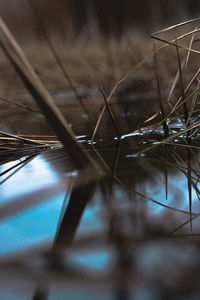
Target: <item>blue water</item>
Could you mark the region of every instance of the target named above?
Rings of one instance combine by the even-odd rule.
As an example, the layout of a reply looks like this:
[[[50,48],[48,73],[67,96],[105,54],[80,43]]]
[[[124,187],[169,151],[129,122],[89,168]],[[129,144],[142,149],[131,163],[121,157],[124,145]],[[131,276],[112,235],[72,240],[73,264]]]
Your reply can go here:
[[[34,206],[11,217],[1,222],[0,241],[0,253],[3,254],[29,247],[45,240],[49,241],[53,240],[56,231],[61,210],[65,195],[64,191],[51,198],[45,199],[38,205]],[[28,197],[31,193],[46,187],[46,189],[62,177],[40,154],[28,164],[22,168],[17,173],[2,184],[0,191],[0,204],[8,202],[12,205],[13,199],[23,196]],[[148,196],[147,199],[151,198],[160,203],[166,204],[171,207],[188,211],[188,203],[187,180],[184,174],[180,173],[177,177],[169,176],[168,181],[169,192],[167,202],[165,198],[165,190],[164,175],[159,180],[159,184],[155,184],[147,181],[141,193]],[[101,202],[100,192],[98,190],[95,195],[95,199],[85,212],[82,219],[77,233],[77,237],[89,232],[106,232],[107,225],[102,215],[103,208]],[[116,187],[114,196],[116,208],[122,211],[128,209],[129,205],[126,192],[122,188]],[[148,214],[152,217],[159,216],[166,213],[166,208],[159,205],[151,201],[147,201]],[[193,189],[193,207],[196,213],[199,213],[198,199]],[[12,162],[1,167],[1,172],[16,163]],[[146,202],[145,198],[143,201]]]
[[[64,188],[51,197],[45,198],[41,201],[27,209],[21,211],[14,215],[4,219],[0,223],[0,259],[27,249],[44,244],[50,249],[52,245],[59,222],[61,211],[66,193]],[[165,184],[163,172],[151,177],[155,180],[147,180],[134,188],[147,197],[140,198],[139,207],[146,204],[146,218],[153,224],[167,219],[169,214],[173,219],[173,213],[177,218],[177,224],[188,219],[189,216],[163,207],[159,203],[163,203],[172,208],[182,209],[187,212],[189,211],[187,184],[187,177],[179,172],[179,176],[174,173],[168,176],[168,185],[169,189],[167,201],[165,198]],[[2,185],[0,191],[0,206],[8,203],[12,206],[15,200],[23,197],[29,199],[33,193],[39,192],[42,189],[49,188],[57,182],[59,183],[63,176],[43,155],[39,155],[22,168],[13,176],[7,179]],[[85,248],[70,252],[69,257],[70,263],[79,269],[88,272],[103,274],[113,270],[116,259],[114,248],[110,246]],[[107,234],[108,224],[108,219],[107,212],[102,204],[102,196],[98,188],[93,199],[88,205],[81,220],[76,236],[76,241],[80,238],[98,234],[104,236]],[[70,299],[115,299],[113,295],[113,289],[96,289],[68,288],[66,289],[59,286],[49,288],[49,300]],[[159,262],[155,261],[155,253],[162,263],[163,257],[170,256],[161,249],[168,249],[172,256],[180,248],[172,247],[169,244],[165,246],[161,245],[147,244],[147,247],[139,248],[138,257],[137,268],[142,270],[146,274],[152,272],[153,267],[159,274]],[[124,233],[131,233],[124,229],[129,227],[126,215],[131,209],[135,210],[134,204],[130,205],[127,192],[116,184],[113,195],[116,213],[120,213]],[[9,292],[7,287],[3,288],[0,297],[3,300],[19,300],[31,299],[34,292],[34,284],[20,290],[14,288]],[[134,293],[131,294],[134,299],[148,299],[157,299],[157,294],[146,285],[145,288],[139,287],[134,289]],[[196,213],[200,212],[198,199],[193,189],[193,202],[192,207]],[[186,252],[185,256],[179,256],[181,265],[182,261],[186,261],[193,250],[186,248]],[[66,173],[66,187],[69,186],[69,178],[77,175],[74,172]],[[0,167],[2,172],[17,162],[11,162]],[[172,261],[162,266],[167,270],[174,269],[169,265],[177,262]],[[194,221],[194,230],[199,228],[199,223],[198,219]],[[190,229],[188,223],[185,227],[186,233]],[[174,227],[169,225],[169,232]],[[134,156],[127,159],[137,159]],[[155,204],[152,199],[159,202]],[[139,229],[138,234],[142,231]],[[7,174],[2,179],[6,178]]]

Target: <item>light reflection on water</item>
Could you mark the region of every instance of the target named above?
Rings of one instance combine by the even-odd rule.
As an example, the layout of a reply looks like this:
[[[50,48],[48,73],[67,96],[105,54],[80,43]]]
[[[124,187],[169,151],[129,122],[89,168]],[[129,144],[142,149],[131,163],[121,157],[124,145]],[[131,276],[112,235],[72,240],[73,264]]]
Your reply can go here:
[[[1,223],[0,239],[1,243],[0,250],[0,254],[3,255],[24,249],[41,243],[47,241],[51,247],[57,228],[60,214],[65,194],[63,192],[54,197],[47,199],[42,203],[16,215]],[[39,155],[12,177],[7,180],[1,187],[1,203],[12,202],[13,197],[29,196],[32,192],[48,186],[56,182],[62,176],[59,172],[43,155]],[[168,179],[168,200],[165,199],[165,185],[163,173],[159,172],[156,174],[151,174],[155,181],[145,179],[141,188],[136,184],[135,189],[153,199],[169,206],[189,211],[188,206],[188,200],[187,177],[179,172],[178,174],[169,174]],[[93,201],[89,203],[82,217],[76,236],[77,239],[89,233],[97,233],[106,234],[108,225],[106,221],[106,211],[102,204],[102,197],[100,192],[97,188]],[[84,251],[76,251],[70,255],[70,262],[86,270],[91,270],[97,272],[105,272],[113,267],[113,249],[107,247],[95,249],[87,249]],[[153,261],[150,257],[157,252],[158,258],[162,249],[163,245],[162,243],[155,249],[149,245],[143,247],[138,255],[140,262],[138,262],[138,269],[143,268],[144,273],[152,269]],[[128,198],[127,192],[116,184],[113,194],[116,212],[120,213],[122,218],[131,207]],[[147,212],[148,218],[154,222],[157,217],[160,221],[166,212],[166,208],[159,205],[151,201],[147,201]],[[61,292],[59,287],[59,292],[54,288],[50,293],[50,299],[62,299],[63,295],[71,295],[69,290]],[[76,294],[76,299],[84,299],[97,294],[89,293],[84,293],[72,290],[72,294]],[[193,202],[192,206],[196,213],[198,213],[199,202],[193,189]],[[147,286],[147,291],[137,288],[134,294],[134,298],[137,299],[137,292],[142,298],[142,292],[145,298],[150,291]],[[1,172],[15,164],[12,162],[1,167]],[[111,299],[111,291],[105,291],[105,299]],[[136,159],[144,159],[142,158],[128,157],[129,160]],[[18,299],[17,296],[12,298],[7,295],[7,299]],[[152,264],[147,265],[146,260],[151,260]],[[100,293],[101,297],[95,299],[102,299],[103,292]],[[68,175],[78,175],[72,172]],[[165,265],[167,271],[170,265]],[[161,254],[160,258],[162,261],[163,257]],[[20,299],[24,299],[22,295]]]
[[[97,272],[103,272],[108,271],[110,270],[112,265],[111,263],[113,258],[112,255],[112,251],[108,248],[103,248],[105,249],[91,250],[87,250],[84,252],[78,252],[74,254],[70,255],[70,261],[78,265],[82,268],[83,267],[90,270]]]
[[[46,199],[44,203],[23,212],[1,224],[0,239],[2,242],[0,248],[0,253],[5,253],[11,251],[15,251],[35,244],[45,240],[53,239],[55,234],[62,205],[65,194],[62,193],[51,199]],[[1,203],[12,201],[13,197],[18,197],[27,194],[27,197],[32,192],[46,186],[47,187],[56,181],[60,175],[47,160],[43,159],[43,155],[39,155],[12,177],[7,180],[1,187]],[[179,174],[175,180],[174,176],[169,176],[168,181],[169,192],[167,202],[165,199],[165,186],[163,180],[159,179],[159,184],[155,185],[147,181],[143,188],[143,192],[150,197],[157,201],[170,206],[188,211],[188,203],[187,180],[184,175]],[[100,192],[98,190],[95,195],[95,200],[92,204],[88,206],[82,218],[77,234],[78,237],[87,232],[105,232],[107,224],[101,214],[102,209]],[[117,209],[122,211],[128,209],[129,203],[125,200],[127,196],[123,189],[116,187],[114,196]],[[152,217],[161,215],[166,212],[166,208],[148,200],[148,215]],[[198,208],[198,200],[193,190],[193,208]],[[1,172],[14,164],[14,161],[1,166]]]
[[[61,194],[51,199],[49,199],[44,203],[25,211],[1,224],[0,238],[1,242],[0,250],[0,254],[8,254],[9,252],[18,251],[28,247],[33,246],[41,242],[48,241],[52,241],[56,231],[63,201],[65,194]]]
[[[169,205],[169,206],[189,212],[189,205],[188,184],[187,177],[183,174],[180,173],[175,176],[168,176],[168,196],[166,201],[166,195],[165,184],[161,182],[159,185],[146,184],[146,194],[151,196],[155,200],[163,204]],[[164,214],[166,213],[166,208],[155,203],[151,201],[148,201],[149,214],[152,216]],[[199,200],[196,193],[194,188],[192,188],[192,208],[195,213],[199,213],[200,209],[199,204]]]
[[[1,240],[0,253],[5,254],[38,244],[42,241],[47,240],[52,240],[55,234],[62,205],[65,194],[61,193],[50,199],[44,199],[44,202],[25,211],[23,211],[11,218],[1,223],[0,240]],[[12,206],[12,200],[19,197],[27,195],[27,199],[32,192],[33,192],[49,186],[57,181],[59,177],[59,175],[43,157],[43,155],[39,155],[18,171],[17,173],[2,184],[0,193],[1,197],[1,204],[10,201]],[[0,167],[2,172],[16,164],[16,162],[10,162]]]
[[[28,194],[32,192],[48,185],[55,182],[59,177],[58,173],[53,170],[50,164],[44,160],[42,155],[38,155],[24,167],[20,169],[18,173],[11,177],[1,185],[0,194],[0,203],[12,200],[13,197],[21,196],[28,193]],[[15,165],[17,161],[7,163],[0,167],[1,172],[2,172]],[[2,176],[1,180],[7,177],[8,173],[7,175]]]

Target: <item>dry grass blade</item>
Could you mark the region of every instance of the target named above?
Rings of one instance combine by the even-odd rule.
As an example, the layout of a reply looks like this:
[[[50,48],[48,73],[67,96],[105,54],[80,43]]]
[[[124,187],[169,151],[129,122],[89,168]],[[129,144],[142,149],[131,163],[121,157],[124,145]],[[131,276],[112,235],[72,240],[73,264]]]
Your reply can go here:
[[[167,145],[164,145],[165,153],[165,163],[164,170],[165,186],[165,190],[166,202],[168,198],[168,162],[167,164],[168,160],[168,149]]]
[[[187,173],[188,189],[189,204],[190,220],[190,229],[192,233],[192,186],[191,169],[191,154],[190,149],[187,149],[188,159],[187,167],[188,169]]]
[[[32,0],[29,0],[30,5],[37,24],[47,43],[54,57],[56,62],[62,73],[67,82],[67,83],[73,92],[76,98],[79,102],[79,103],[88,117],[89,119],[89,115],[86,106],[85,106],[82,98],[77,91],[77,90],[73,84],[73,83],[67,71],[65,66],[63,64],[61,59],[60,59],[58,54],[53,44],[50,40],[47,33],[39,16],[33,4]]]
[[[24,135],[18,135],[18,137],[27,139],[28,138],[32,141],[39,143],[50,145],[61,145],[59,140],[58,140],[57,136],[53,136],[47,135],[49,136],[39,135],[26,135],[22,134]]]
[[[194,111],[195,106],[197,101],[198,95],[199,94],[195,94],[193,97],[192,101],[191,106],[188,117],[188,122],[190,122],[190,120]],[[197,89],[200,88],[200,83],[198,80]]]
[[[52,126],[59,138],[62,142],[66,151],[70,157],[75,167],[79,169],[90,167],[94,170],[98,170],[98,167],[94,160],[84,151],[80,144],[77,143],[75,136],[68,124],[61,113],[54,103],[51,97],[41,82],[28,61],[23,52],[17,44],[15,40],[4,23],[2,19],[0,19],[0,40],[1,46],[4,52],[23,81],[33,97],[34,97],[50,124]]]
[[[36,112],[38,113],[41,111],[37,110],[39,109],[33,108],[29,106],[14,102],[15,101],[10,100],[0,97],[0,100],[4,102],[8,103],[17,107],[18,107],[28,110],[32,112]]]
[[[192,23],[196,21],[200,21],[200,17],[199,17],[197,18],[196,18],[186,21],[170,26],[164,29],[158,31],[152,34],[152,35],[156,35],[155,36],[162,33],[169,31],[176,28],[181,27],[188,24]]]
[[[161,89],[159,76],[158,71],[158,66],[157,55],[155,49],[155,43],[154,46],[154,67],[155,77],[157,82],[158,98],[160,108],[162,119],[162,121],[163,119],[164,120],[165,116],[163,104],[162,99]],[[163,121],[163,129],[164,131],[165,139],[169,134],[169,129],[166,122],[167,121]]]
[[[121,149],[122,141],[123,140],[119,140],[119,144],[118,144],[116,153],[114,165],[113,169],[113,173],[112,178],[113,176],[113,182],[111,183],[114,183],[114,180],[117,175],[116,176],[117,167],[119,159]]]
[[[157,117],[159,117],[157,116],[161,113],[159,112],[158,112],[154,114],[146,120],[144,121],[144,125],[145,124],[153,120]]]
[[[34,145],[32,144],[39,145],[43,145],[47,143],[39,142],[36,141],[31,139],[25,138],[22,137],[17,135],[11,134],[1,131],[0,130],[0,135],[4,135],[3,136],[13,140],[16,141],[17,141],[21,142],[25,144],[29,144]]]
[[[179,70],[178,70],[172,84],[172,87],[171,87],[167,101],[169,104],[171,99],[171,98],[176,86],[179,79]],[[181,65],[181,68],[183,68],[185,64],[185,61],[183,61]]]
[[[177,39],[176,40],[176,44],[177,58],[179,73],[180,85],[182,97],[182,101],[184,109],[184,112],[185,124],[188,124],[188,126],[190,125],[188,119],[188,114],[187,103],[183,100],[185,100],[185,92],[183,80],[183,75],[181,65],[179,51]]]
[[[99,83],[100,90],[101,92],[105,103],[106,109],[107,107],[108,112],[113,124],[114,129],[115,128],[118,139],[120,140],[121,136],[120,129],[119,129],[116,121],[112,111],[109,104],[103,88],[100,82]]]
[[[188,51],[186,59],[186,65],[185,63],[186,70],[188,66],[188,62],[190,57],[191,51],[190,51]],[[189,47],[190,50],[192,49],[192,46],[194,41],[195,33],[194,33],[191,38],[190,42]],[[195,29],[196,31],[198,29],[198,25]]]

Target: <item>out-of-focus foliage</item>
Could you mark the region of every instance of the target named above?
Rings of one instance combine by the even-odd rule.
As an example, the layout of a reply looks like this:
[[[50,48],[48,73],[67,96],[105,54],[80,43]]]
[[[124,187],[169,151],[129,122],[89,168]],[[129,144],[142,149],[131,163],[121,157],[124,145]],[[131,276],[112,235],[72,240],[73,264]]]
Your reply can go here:
[[[42,19],[49,29],[60,33],[61,36],[66,36],[73,31],[73,34],[78,34],[83,31],[87,26],[96,24],[99,31],[107,35],[112,34],[119,36],[128,27],[136,27],[141,30],[150,31],[154,26],[171,24],[196,15],[200,6],[199,1],[195,0],[144,0],[93,0],[32,0],[33,4],[39,12]],[[11,29],[17,33],[19,37],[25,39],[28,35],[31,38],[38,36],[37,29],[29,4],[29,0],[0,0],[0,6],[1,14]]]

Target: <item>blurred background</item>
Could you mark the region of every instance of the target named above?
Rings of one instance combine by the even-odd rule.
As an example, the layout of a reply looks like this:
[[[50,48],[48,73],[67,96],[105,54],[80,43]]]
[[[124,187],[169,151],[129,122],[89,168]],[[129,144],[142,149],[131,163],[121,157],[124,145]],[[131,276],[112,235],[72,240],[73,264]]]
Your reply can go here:
[[[180,22],[186,19],[197,16],[200,6],[200,2],[196,0],[145,0],[66,0],[31,0],[32,4],[38,12],[48,30],[53,31],[62,39],[76,37],[89,27],[94,29],[94,24],[100,33],[107,37],[111,35],[116,36],[122,35],[126,30],[131,28],[140,30],[145,33],[149,33],[161,26],[169,25]],[[25,41],[25,40],[36,39],[40,38],[37,26],[30,8],[30,0],[0,0],[0,7],[1,15],[18,39]]]
[[[150,34],[166,27],[197,17],[200,7],[200,2],[196,0],[139,0],[22,0],[0,0],[0,6],[1,16],[25,52],[34,68],[48,89],[52,91],[67,89],[71,90],[72,86],[63,74],[55,59],[55,52],[64,66],[74,86],[80,89],[80,94],[86,94],[90,96],[93,86],[98,91],[98,80],[103,84],[105,90],[109,90],[115,82],[152,52],[152,42]],[[136,72],[131,72],[128,81],[119,87],[123,93],[131,92],[134,85],[134,91],[151,90],[155,87],[154,78],[154,71],[152,61],[145,62]],[[7,64],[1,55],[0,60],[1,69],[5,71],[5,76],[0,78],[2,95],[10,97],[12,88],[15,94],[17,89],[21,89],[21,82]],[[163,83],[168,87],[177,69],[177,64],[171,49],[160,55],[163,66],[160,71]],[[178,36],[184,32],[172,31]],[[188,31],[189,27],[183,29]],[[89,92],[85,90],[89,87]]]

